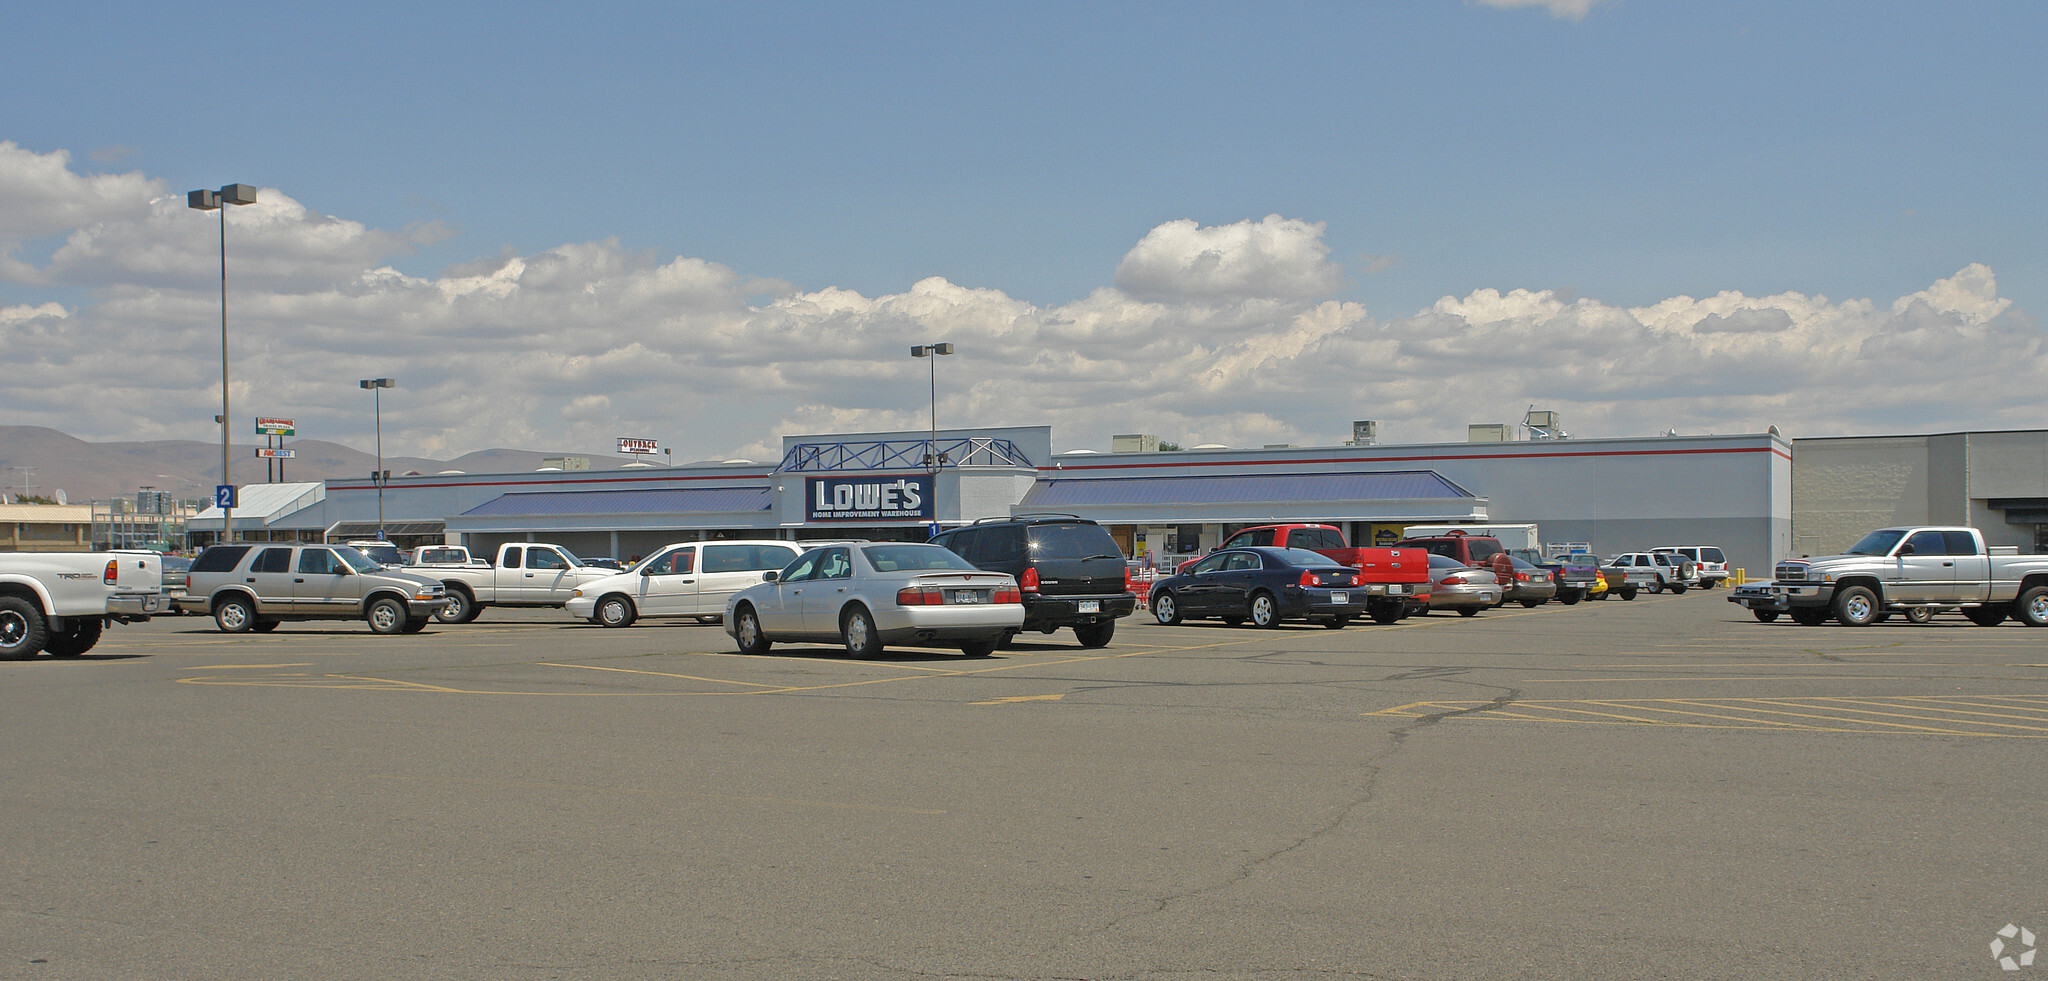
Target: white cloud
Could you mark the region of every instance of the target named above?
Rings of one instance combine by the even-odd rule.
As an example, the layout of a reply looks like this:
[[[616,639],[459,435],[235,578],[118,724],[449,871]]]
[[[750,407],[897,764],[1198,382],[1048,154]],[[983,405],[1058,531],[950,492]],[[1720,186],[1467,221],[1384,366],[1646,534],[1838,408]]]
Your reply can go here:
[[[1258,222],[1245,221],[1223,226],[1201,227],[1191,220],[1172,221],[1154,228],[1124,258],[1115,272],[1115,286],[1129,294],[1150,298],[1222,301],[1253,299],[1300,299],[1326,296],[1343,285],[1342,270],[1327,260],[1329,250],[1320,240],[1325,226],[1273,214]]]
[[[38,154],[9,141],[0,141],[0,246],[50,235],[95,222],[137,214],[151,198],[162,193],[162,182],[134,173],[115,175],[83,175],[71,171],[68,151]]]
[[[1505,9],[1533,7],[1545,8],[1554,18],[1577,20],[1582,19],[1595,7],[1619,2],[1619,0],[1472,0],[1484,6]]]
[[[1559,411],[1581,437],[1781,428],[1794,435],[2039,427],[2048,391],[2043,333],[1999,294],[1992,270],[1977,264],[1891,301],[1732,292],[1626,308],[1544,290],[1475,289],[1406,316],[1380,317],[1335,295],[1344,287],[1315,223],[1276,216],[1218,226],[1172,221],[1143,236],[1116,270],[1115,284],[1054,308],[934,278],[877,298],[837,288],[803,292],[699,258],[664,259],[604,241],[483,257],[432,277],[404,275],[387,264],[429,230],[389,232],[310,212],[284,193],[264,188],[260,203],[230,214],[230,351],[236,413],[294,416],[302,435],[369,446],[372,411],[357,378],[396,377],[382,399],[385,452],[447,456],[496,446],[606,454],[620,434],[661,439],[679,459],[773,458],[782,434],[920,428],[930,423],[929,370],[936,367],[940,426],[1052,425],[1060,447],[1105,447],[1112,432],[1151,432],[1184,444],[1331,443],[1348,437],[1351,419],[1377,419],[1389,441],[1461,439],[1469,422],[1514,422],[1531,402]],[[0,289],[0,336],[12,368],[0,381],[0,404],[11,423],[55,426],[88,439],[215,438],[220,376],[217,226],[162,196],[70,228],[65,246]],[[961,353],[932,365],[908,357],[909,345],[948,339]],[[48,159],[0,155],[0,170],[45,167]],[[37,283],[66,284],[65,303],[33,294]]]

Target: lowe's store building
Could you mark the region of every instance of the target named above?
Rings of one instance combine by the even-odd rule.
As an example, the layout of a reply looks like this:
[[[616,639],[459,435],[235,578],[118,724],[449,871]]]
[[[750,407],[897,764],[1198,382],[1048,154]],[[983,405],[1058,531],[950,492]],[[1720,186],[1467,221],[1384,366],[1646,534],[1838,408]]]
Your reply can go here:
[[[784,437],[780,461],[675,467],[393,476],[381,492],[382,530],[400,546],[445,541],[485,552],[506,541],[555,541],[582,555],[630,559],[680,539],[729,538],[922,540],[936,528],[1025,513],[1056,512],[1090,518],[1109,527],[1128,555],[1157,567],[1205,551],[1242,526],[1280,521],[1336,523],[1359,543],[1391,544],[1408,524],[1536,523],[1542,542],[1606,555],[1670,544],[1715,544],[1755,578],[1792,549],[1792,446],[1778,433],[1111,453],[1053,453],[1050,426],[939,431],[907,432]],[[381,499],[374,481],[357,479],[247,487],[235,518],[237,538],[327,540],[377,537]],[[194,530],[221,527],[217,509],[192,521]]]

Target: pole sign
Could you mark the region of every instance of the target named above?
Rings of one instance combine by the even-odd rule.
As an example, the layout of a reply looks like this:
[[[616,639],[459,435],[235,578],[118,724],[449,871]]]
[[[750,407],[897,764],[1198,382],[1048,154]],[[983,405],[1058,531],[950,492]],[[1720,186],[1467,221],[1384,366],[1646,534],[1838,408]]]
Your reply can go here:
[[[278,436],[290,436],[295,435],[295,421],[291,419],[258,417],[255,420],[255,435]]]
[[[233,485],[215,485],[215,506],[224,509],[230,509],[237,506],[237,488]]]
[[[658,452],[658,440],[624,437],[617,438],[618,448],[617,452],[623,454],[653,454]]]
[[[930,475],[896,476],[813,477],[806,482],[806,520],[819,522],[886,521],[913,521],[928,523],[935,520],[934,478]]]
[[[265,447],[259,447],[254,450],[256,458],[275,459],[290,459],[295,457],[295,450],[287,448]]]

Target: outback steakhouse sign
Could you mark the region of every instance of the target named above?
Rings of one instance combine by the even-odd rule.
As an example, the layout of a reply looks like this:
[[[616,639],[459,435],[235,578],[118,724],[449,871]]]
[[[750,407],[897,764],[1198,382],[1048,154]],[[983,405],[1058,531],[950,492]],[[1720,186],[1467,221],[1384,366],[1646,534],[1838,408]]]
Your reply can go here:
[[[658,452],[658,441],[653,439],[618,437],[618,453],[627,454],[652,454]]]
[[[808,521],[930,521],[934,514],[933,478],[928,475],[909,476],[817,477],[807,478],[806,517]]]

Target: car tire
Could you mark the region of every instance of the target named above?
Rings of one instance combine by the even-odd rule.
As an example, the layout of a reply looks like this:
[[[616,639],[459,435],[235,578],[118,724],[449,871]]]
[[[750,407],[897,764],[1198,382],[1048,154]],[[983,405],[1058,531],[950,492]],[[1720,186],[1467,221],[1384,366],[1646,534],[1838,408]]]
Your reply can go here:
[[[262,619],[260,618],[253,623],[250,628],[253,632],[262,633],[274,632],[280,626],[282,621],[274,619]]]
[[[1840,590],[1834,597],[1831,608],[1834,617],[1842,626],[1855,627],[1867,626],[1875,622],[1882,610],[1874,591],[1864,586],[1853,586]]]
[[[1218,618],[1227,626],[1234,627],[1242,626],[1246,622],[1246,618],[1242,616],[1233,615],[1229,615]]]
[[[19,597],[0,597],[0,660],[23,660],[31,658],[43,650],[48,639],[46,623],[39,608],[35,604]]]
[[[2022,590],[2013,605],[2011,616],[2021,624],[2032,627],[2048,626],[2048,586],[2036,586]]]
[[[1682,582],[1675,582],[1670,585],[1671,592],[1682,595],[1687,591],[1688,587],[1686,583]]]
[[[230,597],[216,604],[214,614],[217,626],[223,633],[240,633],[249,631],[257,620],[251,601],[240,597]]]
[[[962,642],[958,645],[963,655],[972,658],[981,658],[991,656],[1000,641],[992,640],[982,641]]]
[[[1978,626],[1996,626],[2004,622],[2011,611],[2007,604],[1986,604],[1975,607],[1970,607],[1963,610],[1965,617]]]
[[[1327,629],[1343,629],[1349,622],[1349,618],[1337,618],[1328,620],[1321,621],[1321,625]]]
[[[856,659],[871,659],[879,656],[886,650],[876,631],[871,613],[864,607],[856,604],[847,608],[841,615],[841,636],[848,655]]]
[[[1774,622],[1780,618],[1780,611],[1757,609],[1752,611],[1753,615],[1758,622],[1769,623]]]
[[[433,617],[441,622],[455,624],[464,623],[474,618],[476,612],[474,600],[465,590],[450,588],[445,591],[446,601],[442,608],[433,613]]]
[[[365,610],[365,619],[372,631],[379,634],[397,634],[403,632],[408,620],[405,608],[398,600],[388,597],[382,597],[371,602]]]
[[[1404,618],[1404,611],[1395,606],[1383,604],[1371,608],[1369,614],[1375,623],[1382,624],[1390,624],[1395,623]]]
[[[1475,617],[1480,611],[1480,607],[1476,606],[1468,605],[1457,608],[1459,615],[1463,617]]]
[[[701,615],[694,617],[695,622],[702,625],[720,625],[723,621],[723,614],[719,615]]]
[[[1088,649],[1097,649],[1107,646],[1113,637],[1115,630],[1115,620],[1108,620],[1090,624],[1077,625],[1074,629],[1077,639],[1082,647]]]
[[[49,633],[43,649],[55,657],[74,657],[81,656],[95,646],[101,637],[104,625],[101,619],[94,617],[72,619],[70,627],[65,630]]]
[[[1629,588],[1621,590],[1621,596],[1624,601],[1632,601],[1637,597],[1639,590],[1634,588]]]
[[[1934,608],[1928,607],[1913,607],[1904,611],[1904,615],[1907,621],[1916,624],[1924,624],[1930,622],[1935,612]]]
[[[432,616],[408,618],[400,631],[405,634],[416,634],[424,630],[427,625],[432,622]]]
[[[756,611],[749,605],[743,605],[735,612],[735,631],[739,654],[758,655],[768,652],[772,644],[762,631]]]
[[[1258,592],[1249,599],[1247,609],[1249,621],[1253,626],[1260,628],[1275,628],[1281,623],[1276,600],[1270,593]]]
[[[1557,600],[1564,605],[1574,605],[1586,598],[1585,592],[1581,590],[1568,590],[1558,594]]]
[[[1803,626],[1819,626],[1825,624],[1830,618],[1829,612],[1826,608],[1818,607],[1799,607],[1791,610],[1789,614],[1793,621]]]
[[[632,625],[638,617],[633,604],[628,598],[618,595],[609,595],[600,599],[593,612],[596,620],[600,625],[608,627],[626,627]]]
[[[1170,591],[1161,591],[1152,597],[1152,612],[1157,622],[1163,625],[1177,625],[1183,622],[1177,599]]]
[[[1647,587],[1648,591],[1653,594],[1659,594],[1665,591],[1665,583],[1661,579],[1654,582]]]
[[[1543,600],[1524,599],[1519,601],[1521,605],[1525,608],[1533,609],[1543,604]]]
[[[1717,584],[1719,580],[1711,579],[1703,579],[1698,587],[1703,591],[1707,591],[1713,589]]]

